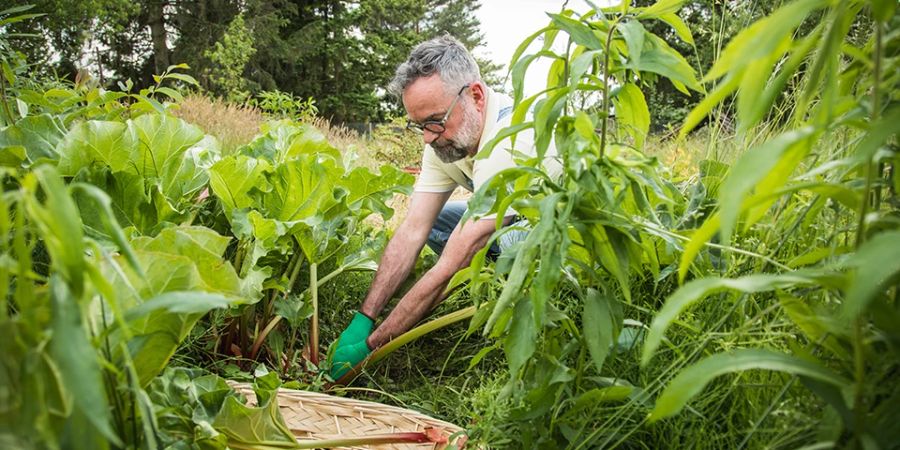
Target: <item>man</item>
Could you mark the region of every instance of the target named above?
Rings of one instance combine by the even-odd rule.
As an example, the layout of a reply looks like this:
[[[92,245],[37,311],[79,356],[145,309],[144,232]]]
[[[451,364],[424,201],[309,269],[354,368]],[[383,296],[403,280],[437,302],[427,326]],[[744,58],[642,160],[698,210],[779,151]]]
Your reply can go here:
[[[475,160],[474,156],[501,130],[511,124],[512,100],[488,88],[481,79],[477,63],[459,41],[447,35],[419,44],[411,53],[408,60],[399,66],[389,86],[391,93],[400,97],[408,116],[408,127],[422,133],[425,146],[421,171],[413,192],[407,215],[387,245],[370,289],[361,307],[340,337],[333,355],[331,376],[337,379],[379,347],[408,330],[441,301],[444,289],[457,271],[469,265],[473,255],[483,248],[495,230],[495,218],[485,218],[461,224],[460,219],[465,211],[465,202],[446,202],[457,185],[473,192],[501,170],[515,166],[509,140],[499,143],[487,158]],[[440,255],[436,264],[406,293],[380,326],[373,330],[375,320],[414,266],[417,257],[426,242]],[[517,136],[515,150],[534,156],[533,135],[523,132]],[[548,159],[544,165],[558,174],[559,166],[554,159]],[[502,242],[491,251],[499,252],[504,246]],[[551,148],[547,157],[555,157],[555,150]],[[513,219],[505,216],[506,225]]]

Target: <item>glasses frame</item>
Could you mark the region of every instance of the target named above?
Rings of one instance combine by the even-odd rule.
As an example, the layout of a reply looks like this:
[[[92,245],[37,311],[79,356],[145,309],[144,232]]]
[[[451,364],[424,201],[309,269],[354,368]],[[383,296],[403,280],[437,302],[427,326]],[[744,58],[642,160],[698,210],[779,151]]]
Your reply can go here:
[[[425,130],[438,135],[442,134],[446,129],[446,123],[464,91],[472,85],[468,83],[462,86],[445,114],[440,120],[427,120],[421,123],[415,122],[408,118],[406,128],[420,134],[424,134]]]

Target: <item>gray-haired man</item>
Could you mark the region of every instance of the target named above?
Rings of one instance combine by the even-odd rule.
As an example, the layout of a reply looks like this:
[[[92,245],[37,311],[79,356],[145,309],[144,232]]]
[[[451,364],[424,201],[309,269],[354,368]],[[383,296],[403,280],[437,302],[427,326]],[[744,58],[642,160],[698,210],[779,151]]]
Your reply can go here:
[[[369,291],[361,307],[339,339],[332,360],[331,376],[336,380],[375,349],[408,330],[442,300],[442,293],[455,273],[470,264],[471,259],[487,242],[495,229],[495,218],[484,218],[463,224],[458,222],[466,208],[463,202],[447,202],[457,185],[473,192],[501,170],[515,166],[509,141],[503,141],[484,159],[473,158],[501,129],[509,126],[513,107],[511,99],[490,89],[482,80],[476,62],[460,42],[448,35],[422,43],[414,48],[407,61],[399,66],[389,86],[390,91],[401,98],[408,117],[408,127],[422,132],[425,145],[421,172],[414,189],[407,215],[388,243]],[[441,256],[436,263],[402,298],[379,327],[373,328],[375,320],[414,266],[417,256],[426,243]],[[529,132],[517,135],[515,151],[534,155],[533,137]],[[551,148],[544,168],[558,173],[559,166],[555,159],[555,150]],[[491,250],[498,253],[502,245]]]

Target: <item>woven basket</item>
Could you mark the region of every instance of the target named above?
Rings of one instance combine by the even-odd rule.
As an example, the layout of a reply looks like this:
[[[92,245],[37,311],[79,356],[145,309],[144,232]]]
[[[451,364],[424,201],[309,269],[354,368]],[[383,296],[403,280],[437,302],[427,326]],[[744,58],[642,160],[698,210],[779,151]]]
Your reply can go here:
[[[346,398],[311,392],[279,388],[278,403],[282,414],[288,427],[299,441],[351,438],[393,433],[410,432],[421,432],[430,427],[449,439],[455,433],[462,431],[461,427],[410,410],[377,403]],[[339,447],[357,449],[412,449],[419,450],[444,448],[446,444],[425,443],[421,444],[392,444],[370,445],[359,447]],[[228,382],[236,391],[246,397],[250,404],[257,404],[252,386],[246,383]]]

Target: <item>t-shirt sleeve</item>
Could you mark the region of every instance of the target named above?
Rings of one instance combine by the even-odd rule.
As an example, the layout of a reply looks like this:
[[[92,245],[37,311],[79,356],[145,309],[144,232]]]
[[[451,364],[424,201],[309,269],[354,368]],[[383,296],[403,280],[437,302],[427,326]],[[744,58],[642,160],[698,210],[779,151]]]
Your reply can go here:
[[[423,155],[421,171],[414,187],[414,192],[421,192],[442,193],[452,191],[457,187],[457,183],[446,173],[439,158],[435,155],[433,150],[430,146],[426,146]]]

